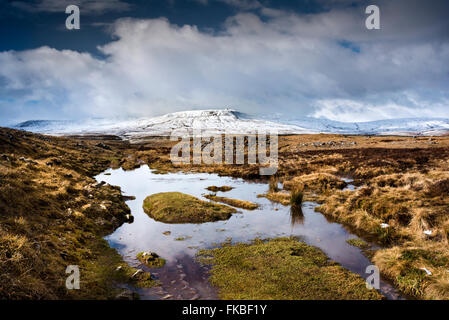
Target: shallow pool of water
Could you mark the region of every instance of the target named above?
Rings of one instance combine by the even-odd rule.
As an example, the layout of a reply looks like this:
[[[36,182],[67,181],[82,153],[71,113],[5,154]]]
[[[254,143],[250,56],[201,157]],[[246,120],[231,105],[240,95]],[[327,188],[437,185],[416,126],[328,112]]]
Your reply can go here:
[[[199,249],[215,247],[224,242],[245,242],[258,238],[268,238],[284,236],[298,236],[308,244],[318,247],[326,253],[330,258],[349,270],[365,278],[370,275],[365,273],[366,267],[373,264],[362,254],[361,250],[346,243],[349,238],[358,238],[347,231],[342,225],[330,222],[320,213],[314,211],[316,204],[309,202],[303,204],[302,211],[292,211],[289,206],[274,203],[264,198],[257,198],[258,194],[267,193],[268,184],[250,182],[240,179],[219,176],[215,174],[185,173],[154,174],[146,165],[135,170],[128,171],[109,169],[95,178],[99,181],[104,181],[112,185],[120,186],[124,195],[135,196],[136,200],[126,201],[134,217],[134,223],[124,224],[106,239],[112,247],[116,248],[130,265],[143,267],[136,258],[137,253],[144,251],[154,251],[168,261],[163,268],[150,270],[162,284],[161,288],[141,289],[139,293],[143,299],[217,299],[217,291],[209,285],[207,278],[207,268],[196,262],[195,255]],[[218,186],[228,185],[235,188],[228,192],[218,192],[216,195],[259,203],[260,207],[252,211],[241,209],[228,220],[199,224],[168,224],[156,221],[144,213],[142,206],[144,199],[151,194],[162,192],[181,192],[195,196],[203,200],[210,201],[202,196],[209,193],[206,188],[213,185]],[[381,280],[381,292],[391,299],[399,298],[393,287]]]

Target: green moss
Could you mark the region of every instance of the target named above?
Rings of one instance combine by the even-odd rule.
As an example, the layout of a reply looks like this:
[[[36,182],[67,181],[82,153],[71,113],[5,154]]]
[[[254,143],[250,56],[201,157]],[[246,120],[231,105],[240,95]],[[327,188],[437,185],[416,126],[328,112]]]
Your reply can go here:
[[[353,238],[355,239],[348,239],[346,242],[351,245],[357,247],[361,249],[367,249],[369,246],[370,245],[363,240],[361,239],[357,239]]]
[[[210,278],[211,284],[219,288],[219,297],[223,299],[283,299],[287,300],[314,299],[382,299],[381,295],[375,290],[368,290],[364,280],[359,276],[346,270],[334,262],[330,262],[325,254],[318,249],[299,242],[294,238],[281,238],[268,241],[256,240],[251,244],[240,244],[208,250],[200,250],[198,259],[204,263],[213,265]]]
[[[166,262],[166,260],[160,257],[156,253],[150,252],[142,252],[138,254],[137,255],[137,259],[144,264],[150,268],[160,268],[164,266]]]
[[[227,192],[232,190],[233,188],[234,187],[227,186],[223,186],[219,187],[215,186],[210,186],[206,188],[208,190],[214,192],[219,192],[217,191],[223,192]]]
[[[154,194],[146,198],[143,205],[144,210],[149,216],[158,221],[166,223],[201,223],[222,220],[226,220],[230,218],[232,214],[236,212],[234,208],[201,200],[189,195],[177,192],[168,192],[166,193],[162,193]]]
[[[205,195],[204,197],[210,200],[227,204],[236,207],[248,210],[253,210],[258,208],[259,206],[258,204],[247,201],[240,200],[223,197],[221,197],[213,195]]]

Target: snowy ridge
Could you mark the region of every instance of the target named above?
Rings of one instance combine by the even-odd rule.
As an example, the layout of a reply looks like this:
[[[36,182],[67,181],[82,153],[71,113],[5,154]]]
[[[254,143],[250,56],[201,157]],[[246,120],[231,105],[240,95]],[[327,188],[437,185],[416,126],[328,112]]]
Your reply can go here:
[[[324,119],[308,118],[302,118],[304,119],[289,120],[284,123],[308,127],[312,127],[316,130],[325,133],[349,134],[368,135],[399,135],[408,136],[419,135],[423,136],[440,135],[445,134],[449,132],[449,119],[435,118],[410,118],[372,121],[368,122],[355,122],[351,123],[347,122],[341,122]]]
[[[275,131],[279,134],[301,134],[326,133],[372,135],[441,135],[449,132],[449,119],[400,119],[353,123],[340,122],[324,119],[306,118],[287,120],[255,119],[233,110],[226,109],[222,110],[205,110],[185,111],[167,114],[159,117],[124,120],[91,119],[80,121],[36,120],[22,122],[14,128],[40,133],[58,135],[85,134],[110,134],[117,135],[126,139],[135,139],[147,136],[169,136],[176,129],[191,135],[200,129],[208,134],[230,133],[235,134],[247,134],[258,130]]]

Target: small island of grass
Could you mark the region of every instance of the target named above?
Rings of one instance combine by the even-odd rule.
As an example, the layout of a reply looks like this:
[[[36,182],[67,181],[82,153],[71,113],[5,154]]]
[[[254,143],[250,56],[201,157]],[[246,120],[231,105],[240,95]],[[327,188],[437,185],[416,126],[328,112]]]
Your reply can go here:
[[[235,207],[244,209],[249,210],[253,210],[258,208],[259,206],[258,204],[247,201],[240,200],[236,199],[234,199],[212,195],[209,195],[211,194],[203,196],[206,198],[213,201],[218,202],[224,203]]]
[[[277,191],[279,192],[271,192],[264,194],[260,194],[256,197],[260,198],[264,197],[273,202],[279,203],[285,206],[289,205],[291,197],[289,193],[287,192],[281,191]]]
[[[232,190],[233,188],[234,187],[227,186],[223,186],[219,187],[215,186],[210,186],[206,188],[208,191],[217,192],[227,192]]]
[[[155,220],[166,223],[199,223],[210,222],[229,219],[236,210],[231,207],[219,204],[212,203],[204,201],[192,196],[178,192],[168,192],[150,195],[144,200],[143,207],[145,213]]]

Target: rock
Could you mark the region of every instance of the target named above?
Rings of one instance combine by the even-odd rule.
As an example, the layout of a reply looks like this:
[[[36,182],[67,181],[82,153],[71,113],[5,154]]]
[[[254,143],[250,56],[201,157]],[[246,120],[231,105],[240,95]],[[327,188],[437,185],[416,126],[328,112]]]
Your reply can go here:
[[[168,294],[160,299],[165,300],[172,298],[173,296],[169,294]]]
[[[46,161],[46,165],[50,166],[57,165],[61,165],[62,163],[62,161],[58,159],[53,159],[51,160],[47,162]]]
[[[189,286],[189,282],[185,281],[186,280],[181,280],[181,284],[182,284],[187,288]]]
[[[133,223],[134,221],[134,216],[130,214],[126,214],[126,215],[125,217],[127,222],[129,223]]]
[[[99,143],[95,145],[98,147],[106,150],[111,150],[111,147],[103,143]]]
[[[432,272],[426,268],[424,266],[423,268],[419,268],[424,271],[425,271],[428,276],[432,275]]]
[[[38,163],[30,159],[27,159],[23,157],[20,157],[19,160],[27,163],[34,164],[34,165],[38,164]]]
[[[33,248],[37,251],[39,252],[41,250],[41,246],[38,242],[34,242],[33,244]]]
[[[131,279],[135,280],[136,279],[142,274],[144,273],[144,271],[140,269],[138,269],[131,277]]]
[[[142,255],[142,257],[146,259],[148,261],[153,261],[157,258],[159,258],[159,255],[157,253],[153,252],[143,252]]]
[[[115,298],[117,300],[136,300],[138,297],[138,295],[130,290],[128,289],[124,289],[123,291],[118,294]]]
[[[73,175],[71,174],[64,174],[64,177],[67,178],[73,178]]]
[[[171,235],[171,232],[170,231],[167,231],[163,232],[163,235],[167,235],[165,236]]]

